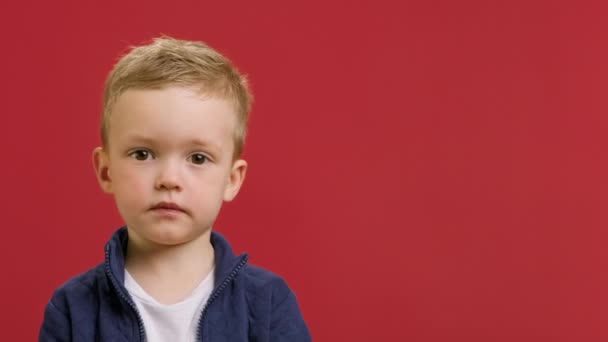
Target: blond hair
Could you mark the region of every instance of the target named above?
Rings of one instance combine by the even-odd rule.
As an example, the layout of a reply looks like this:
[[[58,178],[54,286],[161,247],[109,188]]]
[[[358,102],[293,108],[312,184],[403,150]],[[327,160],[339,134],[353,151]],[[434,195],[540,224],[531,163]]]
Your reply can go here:
[[[101,126],[101,138],[104,146],[108,146],[109,120],[113,106],[121,94],[130,89],[159,89],[172,85],[200,87],[201,92],[209,96],[218,96],[232,101],[236,109],[238,118],[234,138],[235,144],[233,159],[241,157],[245,138],[252,97],[247,80],[226,57],[202,42],[180,40],[168,37],[161,37],[153,40],[150,44],[134,47],[118,61],[106,80],[103,103],[103,110]]]

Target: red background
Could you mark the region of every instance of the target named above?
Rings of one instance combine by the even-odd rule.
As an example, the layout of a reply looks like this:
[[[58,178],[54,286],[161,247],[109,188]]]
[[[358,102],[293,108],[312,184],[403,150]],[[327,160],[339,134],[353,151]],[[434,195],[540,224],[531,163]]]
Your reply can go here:
[[[116,57],[128,47],[164,33],[182,38],[204,40],[230,57],[251,78],[256,98],[246,156],[250,163],[249,177],[237,201],[226,206],[217,225],[238,251],[248,250],[253,262],[282,274],[296,292],[315,341],[608,341],[607,157],[608,20],[603,2],[509,1],[213,1],[130,1],[25,1],[0,3],[2,100],[2,234],[0,290],[3,300],[0,316],[2,341],[35,341],[44,307],[55,287],[102,260],[104,242],[121,223],[111,199],[97,189],[89,154],[97,143],[102,84]]]

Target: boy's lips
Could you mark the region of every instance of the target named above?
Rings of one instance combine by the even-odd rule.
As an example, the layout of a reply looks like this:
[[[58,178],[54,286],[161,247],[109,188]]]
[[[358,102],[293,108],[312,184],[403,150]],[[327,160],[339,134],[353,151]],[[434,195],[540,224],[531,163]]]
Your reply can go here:
[[[185,209],[181,207],[177,204],[172,202],[159,202],[151,207],[150,210],[157,211],[155,210],[170,211],[177,211],[187,213]]]

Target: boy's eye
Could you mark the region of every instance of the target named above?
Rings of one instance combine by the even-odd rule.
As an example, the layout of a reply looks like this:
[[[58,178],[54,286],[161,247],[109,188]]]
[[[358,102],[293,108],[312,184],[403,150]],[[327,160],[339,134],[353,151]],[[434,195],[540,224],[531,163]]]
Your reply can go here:
[[[203,154],[199,153],[194,153],[196,154],[191,155],[190,160],[191,158],[192,163],[200,165],[203,164],[208,161],[208,157]]]
[[[148,159],[151,157],[151,153],[149,151],[145,150],[136,150],[132,152],[129,155],[137,160],[143,161]]]

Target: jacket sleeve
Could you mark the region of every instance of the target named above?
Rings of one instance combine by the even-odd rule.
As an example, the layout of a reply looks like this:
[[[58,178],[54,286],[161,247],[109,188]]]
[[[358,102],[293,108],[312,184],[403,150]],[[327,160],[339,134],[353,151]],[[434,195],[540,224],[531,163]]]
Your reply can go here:
[[[67,313],[60,310],[51,300],[47,305],[45,310],[43,323],[42,324],[39,335],[39,342],[71,342],[71,333],[70,320]]]
[[[308,342],[312,341],[310,333],[299,308],[295,294],[289,289],[283,280],[277,287],[273,296],[277,300],[273,300],[270,327],[270,342]]]

